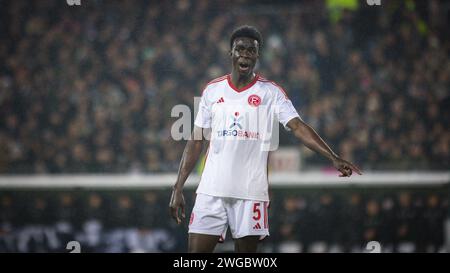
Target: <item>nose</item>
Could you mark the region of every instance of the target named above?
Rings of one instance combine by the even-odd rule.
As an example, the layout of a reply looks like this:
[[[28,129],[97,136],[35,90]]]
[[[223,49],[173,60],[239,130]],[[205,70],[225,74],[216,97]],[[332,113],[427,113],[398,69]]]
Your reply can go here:
[[[247,58],[251,57],[251,52],[250,54],[249,50],[245,49],[241,51],[240,54],[241,57],[245,57]]]
[[[237,55],[238,57],[249,58],[251,57],[251,52],[247,49],[242,49],[237,51]]]

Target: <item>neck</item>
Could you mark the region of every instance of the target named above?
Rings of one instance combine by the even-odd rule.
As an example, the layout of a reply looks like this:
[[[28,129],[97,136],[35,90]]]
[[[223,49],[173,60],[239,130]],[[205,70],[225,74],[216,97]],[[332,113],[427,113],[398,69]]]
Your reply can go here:
[[[256,76],[254,72],[253,72],[248,75],[243,76],[238,73],[237,71],[233,70],[232,69],[231,76],[231,80],[234,86],[238,88],[239,89],[244,87],[253,81],[254,77]]]

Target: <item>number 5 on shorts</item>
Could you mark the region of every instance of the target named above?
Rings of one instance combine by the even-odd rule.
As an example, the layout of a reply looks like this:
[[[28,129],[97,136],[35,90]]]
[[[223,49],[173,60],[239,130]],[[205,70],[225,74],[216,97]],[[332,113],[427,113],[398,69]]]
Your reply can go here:
[[[261,218],[261,212],[259,207],[260,205],[260,203],[254,203],[253,212],[254,214],[253,219],[257,221]]]

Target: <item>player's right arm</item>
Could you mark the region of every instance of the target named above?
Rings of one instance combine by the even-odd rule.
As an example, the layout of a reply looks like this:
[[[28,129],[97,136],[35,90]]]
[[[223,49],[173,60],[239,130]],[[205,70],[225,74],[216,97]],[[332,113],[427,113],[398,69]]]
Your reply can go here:
[[[202,152],[206,134],[210,135],[211,122],[212,118],[211,113],[211,102],[207,99],[208,93],[208,84],[203,93],[199,105],[199,109],[194,124],[194,129],[190,138],[187,143],[183,153],[178,172],[177,180],[173,188],[171,198],[169,205],[171,215],[179,225],[185,218],[185,202],[183,194],[183,187],[188,177],[194,168]],[[180,215],[180,210],[181,212],[181,218]]]
[[[205,139],[204,134],[204,129],[195,125],[191,138],[188,140],[183,153],[178,172],[177,180],[173,188],[169,206],[171,215],[174,219],[179,225],[185,218],[185,202],[183,192],[183,188],[186,181],[188,177],[196,165],[199,158],[202,152],[204,144]]]

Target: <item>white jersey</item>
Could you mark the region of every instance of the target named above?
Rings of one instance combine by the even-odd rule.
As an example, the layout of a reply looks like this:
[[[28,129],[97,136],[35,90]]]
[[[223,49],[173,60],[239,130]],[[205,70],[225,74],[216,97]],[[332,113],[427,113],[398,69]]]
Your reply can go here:
[[[195,120],[195,125],[204,128],[211,128],[211,137],[204,169],[197,192],[213,196],[265,201],[269,201],[268,190],[268,153],[273,147],[273,139],[278,140],[278,132],[275,126],[279,122],[285,126],[290,120],[300,116],[281,87],[257,75],[250,84],[238,90],[231,81],[230,75],[226,75],[210,82],[204,90],[200,101],[198,114]]]

